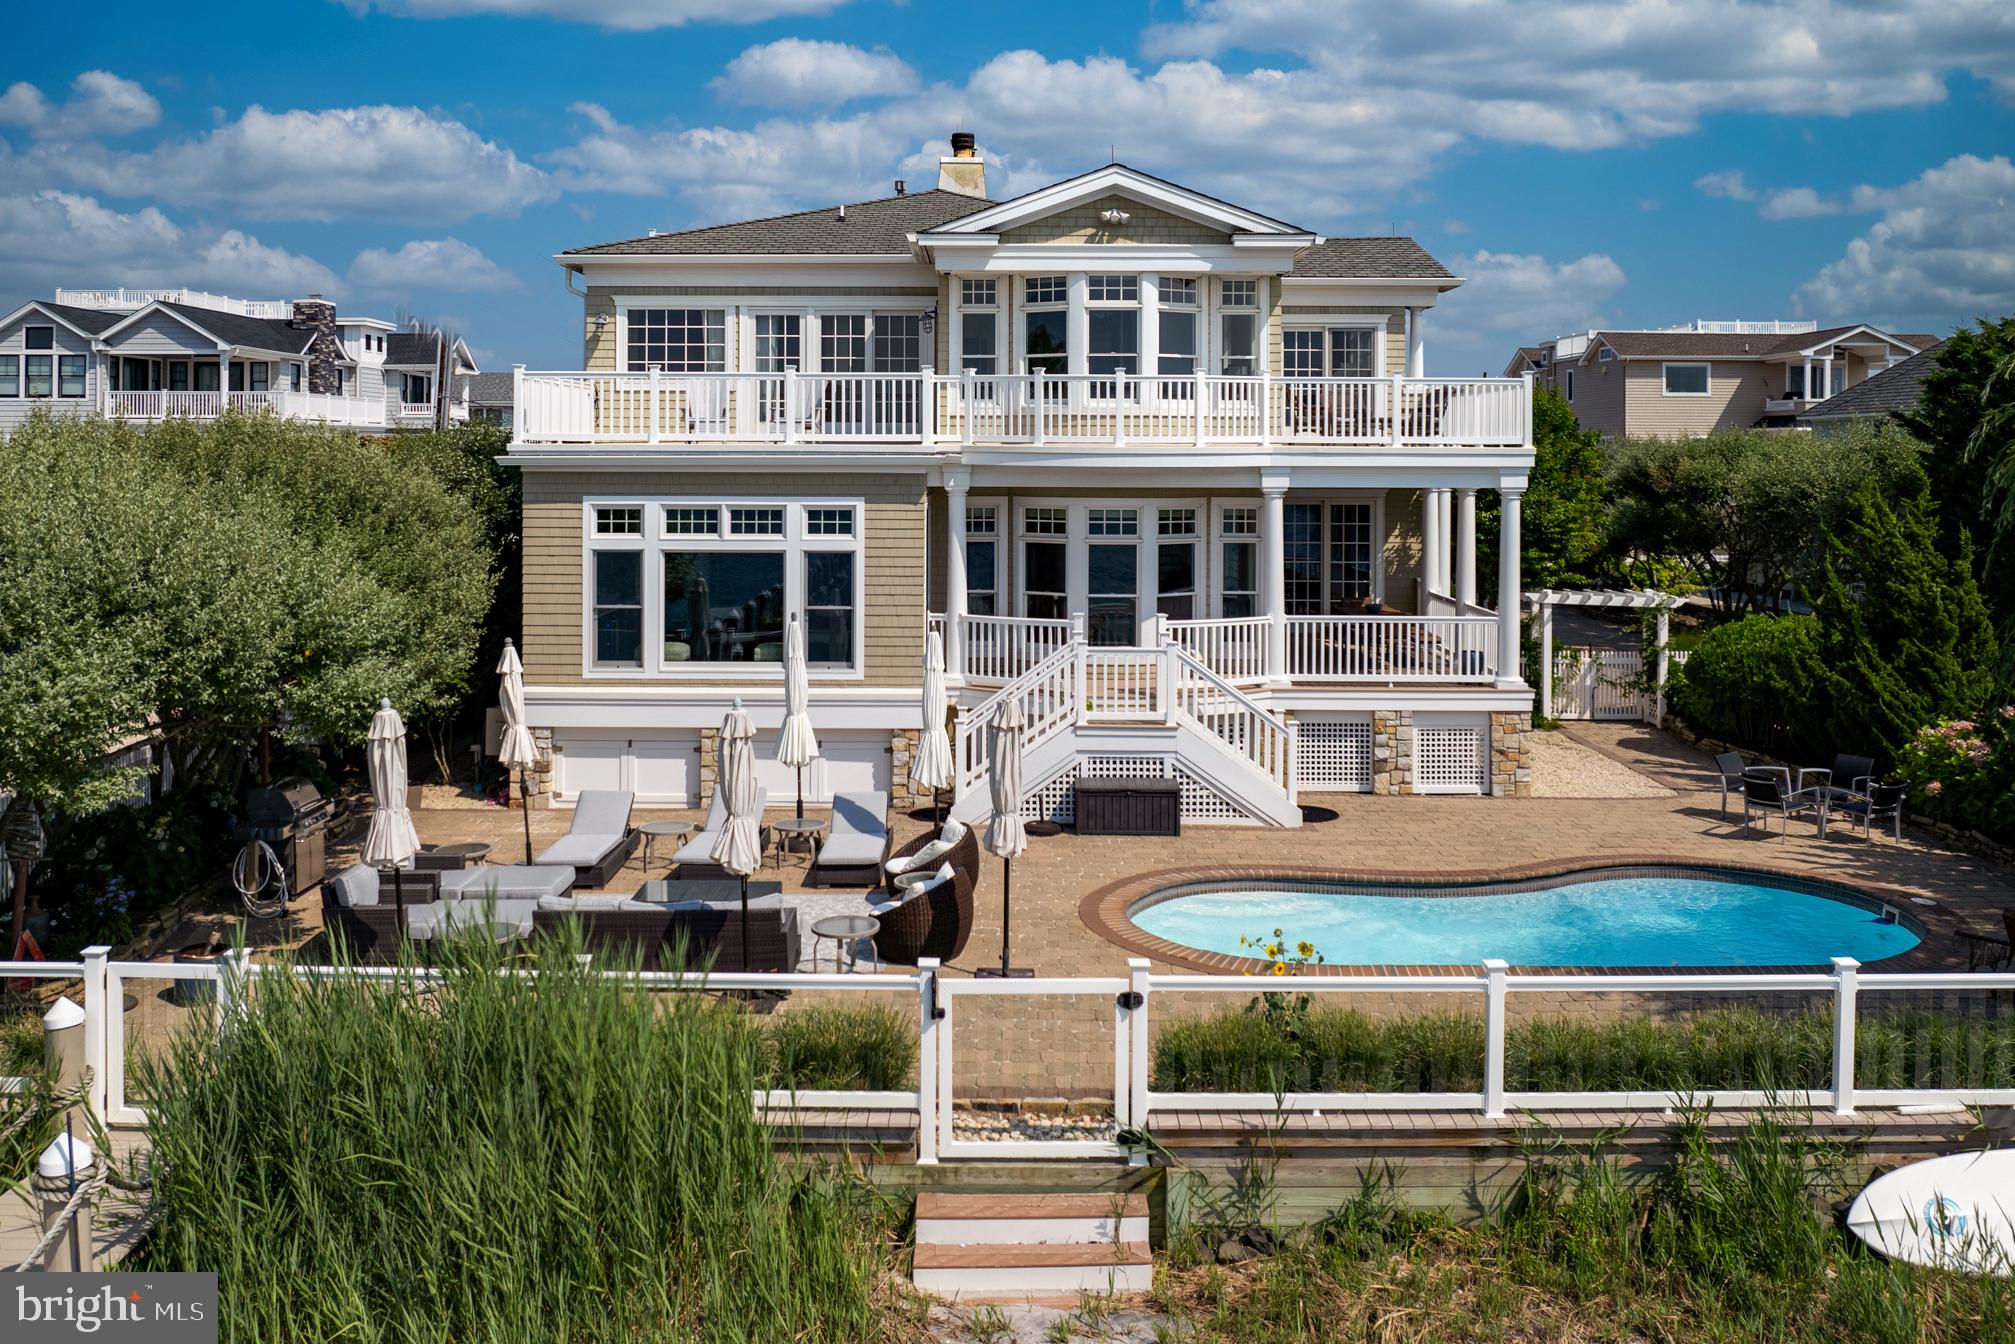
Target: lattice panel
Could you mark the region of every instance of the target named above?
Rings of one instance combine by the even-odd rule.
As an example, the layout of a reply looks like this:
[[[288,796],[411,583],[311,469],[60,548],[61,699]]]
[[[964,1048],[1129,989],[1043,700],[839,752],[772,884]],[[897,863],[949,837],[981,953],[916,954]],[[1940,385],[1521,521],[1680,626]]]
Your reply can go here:
[[[1076,768],[1072,767],[1061,772],[1035,791],[1025,794],[1022,814],[1025,821],[1045,820],[1061,824],[1072,824],[1075,818],[1074,807]]]
[[[1149,755],[1095,755],[1082,758],[1076,767],[1066,769],[1024,798],[1023,816],[1025,820],[1049,820],[1063,825],[1075,822],[1075,784],[1078,777],[1111,778],[1177,778],[1180,784],[1180,806],[1183,822],[1203,824],[1249,824],[1255,820],[1173,759]]]
[[[1183,822],[1205,824],[1256,824],[1256,819],[1221,795],[1178,762],[1175,773],[1181,788],[1180,808]]]
[[[1095,778],[1167,778],[1164,758],[1157,756],[1129,756],[1096,755],[1083,758],[1082,775]]]
[[[1296,772],[1299,788],[1316,791],[1371,791],[1373,784],[1373,726],[1371,720],[1314,720],[1303,718],[1296,721]]]
[[[1486,764],[1487,728],[1481,726],[1425,725],[1417,723],[1414,755],[1416,789],[1451,792],[1484,792],[1487,785]]]

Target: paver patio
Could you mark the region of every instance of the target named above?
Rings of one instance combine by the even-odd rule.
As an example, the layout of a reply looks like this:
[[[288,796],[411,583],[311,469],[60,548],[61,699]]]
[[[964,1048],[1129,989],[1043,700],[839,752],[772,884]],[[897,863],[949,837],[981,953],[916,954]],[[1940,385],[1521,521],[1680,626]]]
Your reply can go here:
[[[1575,740],[1676,791],[1667,797],[1512,799],[1305,794],[1303,802],[1334,811],[1337,817],[1292,832],[1236,827],[1189,827],[1179,840],[1073,835],[1034,839],[1014,872],[1014,960],[1044,976],[1124,975],[1128,953],[1088,928],[1079,911],[1087,893],[1147,871],[1284,866],[1427,875],[1490,872],[1590,858],[1612,859],[1651,855],[1674,860],[1766,867],[1930,896],[1960,919],[1984,929],[1998,926],[2000,909],[2015,907],[2010,873],[1986,860],[1931,844],[1906,829],[1906,841],[1866,840],[1842,823],[1820,842],[1809,824],[1793,823],[1789,837],[1741,832],[1739,802],[1728,821],[1720,818],[1714,777],[1705,758],[1667,735],[1630,724],[1578,724],[1566,731]],[[1078,1095],[1109,1096],[1112,1076],[1111,1001],[1102,998],[963,1000],[955,1037],[955,1090],[960,1098]],[[491,808],[431,808],[415,814],[424,841],[491,841],[498,863],[522,858],[522,814]],[[983,863],[976,930],[950,974],[966,974],[999,958],[1000,864],[989,856]],[[861,906],[859,892],[802,891],[803,868],[793,859],[781,873],[789,898],[826,910]],[[535,851],[564,832],[570,813],[535,810],[531,824]],[[634,890],[648,875],[633,861],[609,890]],[[898,816],[897,844],[925,828],[925,823]],[[696,813],[639,811],[636,820]],[[1341,949],[1325,949],[1332,961],[1348,959]]]

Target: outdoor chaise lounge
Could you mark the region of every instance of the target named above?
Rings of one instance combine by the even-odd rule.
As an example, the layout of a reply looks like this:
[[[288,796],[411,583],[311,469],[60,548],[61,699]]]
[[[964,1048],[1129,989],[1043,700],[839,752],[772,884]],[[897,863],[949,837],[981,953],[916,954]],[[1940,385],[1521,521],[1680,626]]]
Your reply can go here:
[[[887,864],[892,880],[888,899],[870,907],[882,925],[874,943],[882,961],[900,965],[915,965],[922,956],[951,961],[961,954],[970,938],[974,920],[974,897],[980,854],[977,832],[955,821],[947,821],[943,831],[923,834],[905,845]],[[941,874],[947,865],[952,871],[941,882],[927,879],[908,891],[896,885],[896,880],[917,871]],[[911,861],[928,849],[938,864],[932,869],[930,859]]]
[[[807,875],[807,886],[872,888],[881,881],[883,864],[889,855],[890,835],[886,820],[891,796],[885,792],[877,791],[835,795],[830,830]]]
[[[734,876],[713,860],[713,852],[727,821],[727,811],[723,790],[715,788],[702,830],[674,855],[675,875],[679,880],[719,880]],[[756,814],[759,819],[768,804],[767,788],[757,788]]]
[[[582,790],[577,799],[568,833],[537,856],[537,865],[568,865],[576,871],[576,887],[604,887],[625,864],[640,842],[640,835],[628,825],[635,795],[621,790]]]

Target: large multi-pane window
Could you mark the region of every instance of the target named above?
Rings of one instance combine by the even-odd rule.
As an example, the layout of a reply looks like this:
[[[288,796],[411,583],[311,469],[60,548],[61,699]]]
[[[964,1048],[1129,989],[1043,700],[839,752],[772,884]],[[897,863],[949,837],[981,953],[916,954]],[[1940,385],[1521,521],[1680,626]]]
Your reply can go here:
[[[1024,321],[1026,365],[1029,371],[1061,376],[1069,372],[1067,285],[1064,276],[1026,277],[1024,284]]]
[[[1157,372],[1163,375],[1191,375],[1197,370],[1199,309],[1198,304],[1198,282],[1195,278],[1176,277],[1161,279],[1158,283],[1159,318],[1159,348]]]
[[[787,620],[796,612],[805,630],[808,664],[823,671],[855,667],[859,634],[860,507],[857,502],[751,503],[683,502],[593,504],[588,517],[592,601],[591,662],[597,668],[673,672],[729,664],[752,668],[780,665]]]
[[[720,372],[726,367],[725,314],[721,309],[675,308],[635,308],[626,313],[627,367],[633,372],[656,368],[672,372]]]
[[[1140,371],[1140,317],[1137,275],[1112,274],[1087,277],[1087,371],[1093,375],[1134,374]],[[1096,384],[1093,395],[1112,396],[1118,389],[1112,384]]]
[[[760,373],[781,373],[788,369],[802,369],[802,317],[797,314],[764,313],[754,317],[754,369]]]
[[[1219,361],[1221,374],[1232,377],[1250,377],[1258,374],[1259,313],[1258,308],[1257,282],[1253,280],[1227,280],[1222,282],[1219,321],[1220,345]]]
[[[859,373],[867,371],[870,317],[866,314],[835,314],[823,314],[819,320],[820,354],[820,370],[829,373]]]
[[[15,398],[20,395],[20,355],[0,355],[0,397]]]
[[[1283,369],[1287,377],[1371,377],[1377,374],[1376,340],[1379,332],[1373,327],[1353,326],[1325,328],[1289,328],[1283,332]]]
[[[922,368],[921,314],[902,314],[876,314],[873,319],[872,370],[877,373],[914,373]]]
[[[1287,503],[1284,511],[1284,573],[1286,612],[1291,615],[1335,614],[1359,607],[1375,596],[1378,555],[1374,504],[1369,500]]]
[[[82,398],[86,393],[86,361],[83,355],[61,355],[58,360],[59,375],[58,396],[68,398]]]
[[[53,356],[45,354],[41,355],[30,354],[25,357],[26,381],[25,395],[30,398],[50,398],[53,393]]]

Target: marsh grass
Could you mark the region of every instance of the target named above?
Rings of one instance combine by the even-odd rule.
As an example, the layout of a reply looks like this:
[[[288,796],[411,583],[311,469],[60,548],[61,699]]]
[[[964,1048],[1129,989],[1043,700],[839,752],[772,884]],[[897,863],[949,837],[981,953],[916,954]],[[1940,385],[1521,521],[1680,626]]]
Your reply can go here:
[[[745,1013],[697,994],[651,995],[583,970],[565,937],[541,942],[536,977],[508,974],[494,946],[458,943],[437,953],[438,986],[262,975],[241,1017],[223,1037],[187,1031],[147,1073],[161,1222],[143,1260],[150,1270],[215,1270],[220,1276],[225,1341],[846,1341],[880,1337],[899,1254],[897,1212],[864,1184],[822,1163],[780,1160],[749,1102],[765,1057],[764,1033]]]
[[[1153,1087],[1167,1091],[1464,1091],[1481,1089],[1484,1027],[1479,1017],[1444,1013],[1378,1020],[1354,1011],[1317,1006],[1294,1033],[1277,1031],[1262,1014],[1233,1010],[1165,1022],[1153,1042]],[[1832,1037],[1831,1012],[1806,1010],[1777,1014],[1751,1008],[1715,1008],[1668,1019],[1634,1018],[1608,1022],[1544,1019],[1512,1024],[1506,1035],[1506,1083],[1512,1090],[1795,1090],[1830,1086]],[[2015,1087],[2015,1018],[1981,1019],[1921,1007],[1862,1013],[1857,1023],[1856,1080],[1861,1087]]]

